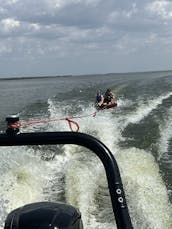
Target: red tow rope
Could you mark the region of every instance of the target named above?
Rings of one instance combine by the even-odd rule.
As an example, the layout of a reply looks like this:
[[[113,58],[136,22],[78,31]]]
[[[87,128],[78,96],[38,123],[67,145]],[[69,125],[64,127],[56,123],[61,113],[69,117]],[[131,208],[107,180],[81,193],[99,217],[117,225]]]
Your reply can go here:
[[[11,129],[19,129],[20,125],[21,124],[17,121],[15,122],[9,122],[7,127]]]
[[[63,118],[52,119],[46,120],[29,121],[27,122],[19,122],[21,123],[17,122],[12,124],[14,127],[15,128],[19,128],[17,127],[22,126],[24,127],[28,125],[32,125],[42,123],[52,122],[57,121],[66,120],[68,122],[70,130],[73,131],[74,131],[78,132],[80,128],[78,123],[72,120],[78,118],[82,118],[91,116],[95,117],[96,116],[96,112],[93,113],[88,115],[79,116],[75,116]],[[74,130],[72,126],[72,125],[74,126],[75,124],[76,129]]]

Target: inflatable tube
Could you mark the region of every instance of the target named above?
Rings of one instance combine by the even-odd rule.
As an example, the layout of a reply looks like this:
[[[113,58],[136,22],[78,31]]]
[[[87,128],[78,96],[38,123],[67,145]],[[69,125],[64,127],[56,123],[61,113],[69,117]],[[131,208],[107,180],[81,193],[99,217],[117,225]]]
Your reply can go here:
[[[104,104],[100,106],[96,106],[96,109],[99,110],[109,109],[117,107],[117,103],[112,103],[114,104],[110,104],[104,105]]]

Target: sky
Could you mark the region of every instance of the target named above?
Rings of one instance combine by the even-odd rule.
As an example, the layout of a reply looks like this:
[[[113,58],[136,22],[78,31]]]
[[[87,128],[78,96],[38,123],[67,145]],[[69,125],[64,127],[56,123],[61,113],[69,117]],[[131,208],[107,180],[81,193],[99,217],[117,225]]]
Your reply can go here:
[[[162,0],[95,0],[0,0],[0,77],[11,77],[64,75],[87,74],[126,72],[172,70],[172,1]]]

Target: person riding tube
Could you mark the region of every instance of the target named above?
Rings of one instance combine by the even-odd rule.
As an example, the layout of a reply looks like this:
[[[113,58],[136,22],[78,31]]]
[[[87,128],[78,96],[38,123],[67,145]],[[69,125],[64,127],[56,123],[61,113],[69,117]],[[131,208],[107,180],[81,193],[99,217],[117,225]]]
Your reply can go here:
[[[95,103],[97,107],[101,107],[102,106],[104,101],[104,97],[101,92],[102,91],[98,90],[96,95],[96,99]]]
[[[107,89],[104,96],[104,100],[103,104],[114,104],[115,102],[115,96],[112,92],[111,89]]]

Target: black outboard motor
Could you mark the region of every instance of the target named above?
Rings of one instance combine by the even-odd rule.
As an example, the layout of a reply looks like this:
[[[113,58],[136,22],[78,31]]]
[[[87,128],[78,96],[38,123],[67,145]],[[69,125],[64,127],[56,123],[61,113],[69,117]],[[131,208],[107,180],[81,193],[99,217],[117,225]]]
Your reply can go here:
[[[70,205],[62,203],[38,202],[40,203],[34,203],[26,205],[22,207],[18,208],[13,211],[8,215],[6,220],[4,229],[58,229],[83,229],[83,226],[80,213],[79,210]]]

